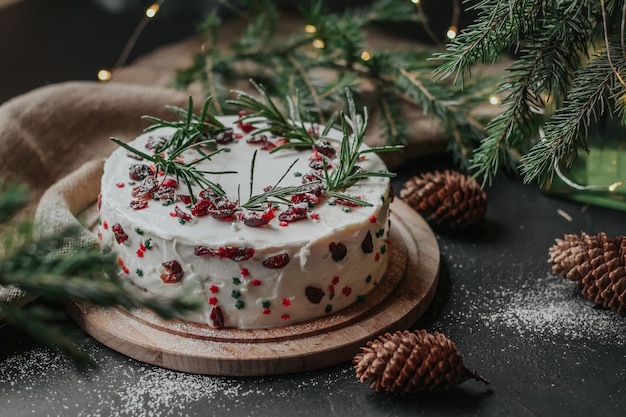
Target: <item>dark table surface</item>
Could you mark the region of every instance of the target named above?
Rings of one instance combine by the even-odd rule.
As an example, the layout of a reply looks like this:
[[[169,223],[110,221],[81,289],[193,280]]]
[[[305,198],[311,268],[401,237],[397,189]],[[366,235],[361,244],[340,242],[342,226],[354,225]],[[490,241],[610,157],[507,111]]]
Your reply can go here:
[[[241,378],[192,375],[159,368],[132,360],[99,344],[69,320],[59,322],[73,340],[91,353],[95,366],[79,371],[68,358],[49,348],[39,345],[11,326],[0,326],[0,416],[167,416],[171,415],[330,416],[460,416],[624,416],[626,380],[626,320],[615,313],[597,308],[578,294],[574,284],[551,275],[547,261],[549,247],[566,233],[595,233],[603,231],[612,236],[626,234],[626,213],[547,196],[534,185],[525,185],[515,178],[498,178],[488,189],[488,209],[485,222],[463,233],[435,232],[441,254],[440,281],[432,305],[414,327],[442,332],[454,341],[463,353],[464,362],[491,381],[489,387],[473,380],[442,394],[396,397],[379,394],[357,381],[350,363],[310,372],[279,376]],[[24,0],[0,10],[0,102],[39,86],[72,79],[94,79],[98,69],[112,65],[138,20],[136,10],[113,14],[85,1]],[[194,33],[191,25],[180,28],[180,16],[156,23],[137,47],[136,54]],[[412,174],[454,167],[446,155],[413,160],[398,170],[397,191]]]

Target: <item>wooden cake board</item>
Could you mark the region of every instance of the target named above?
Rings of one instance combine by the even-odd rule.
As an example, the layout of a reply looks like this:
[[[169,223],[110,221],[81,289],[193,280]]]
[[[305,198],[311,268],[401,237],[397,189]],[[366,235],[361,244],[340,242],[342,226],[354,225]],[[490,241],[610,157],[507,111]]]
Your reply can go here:
[[[140,361],[169,369],[200,374],[238,376],[256,376],[291,373],[317,369],[352,360],[360,347],[384,333],[407,329],[417,321],[431,302],[437,286],[440,260],[436,238],[425,220],[405,203],[397,199],[392,203],[389,266],[385,276],[366,300],[328,316],[305,323],[269,329],[213,329],[208,326],[179,320],[163,320],[148,310],[128,310],[117,307],[99,307],[84,303],[70,303],[67,307],[71,316],[90,335],[113,350]]]

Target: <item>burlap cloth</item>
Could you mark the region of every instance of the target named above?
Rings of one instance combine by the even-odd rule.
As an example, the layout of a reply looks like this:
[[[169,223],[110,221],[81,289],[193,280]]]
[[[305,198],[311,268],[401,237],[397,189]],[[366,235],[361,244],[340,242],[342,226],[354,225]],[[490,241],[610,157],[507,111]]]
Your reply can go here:
[[[77,223],[76,214],[95,200],[98,192],[103,159],[112,151],[115,145],[109,139],[112,135],[126,141],[133,138],[148,125],[140,116],[147,114],[170,119],[174,114],[164,108],[166,104],[186,106],[189,94],[195,95],[198,103],[202,100],[197,89],[191,88],[189,92],[174,90],[167,87],[173,79],[176,69],[187,67],[201,44],[201,38],[193,38],[171,45],[167,45],[114,73],[113,81],[106,84],[95,82],[70,82],[39,88],[11,100],[0,106],[0,179],[20,181],[28,185],[33,194],[33,204],[24,212],[33,215],[41,233],[50,234]],[[413,125],[413,131],[420,134],[407,138],[407,149],[402,152],[382,154],[391,169],[412,157],[444,151],[447,141],[438,122],[414,109],[404,115]],[[371,146],[384,144],[383,137],[377,127],[378,110],[373,105],[368,107],[372,126],[367,141]],[[373,37],[379,47],[412,47],[409,42],[390,39],[383,33]],[[0,301],[9,300],[24,302],[21,293],[14,289],[0,288]],[[241,23],[235,22],[225,26],[224,44],[230,41],[241,29]],[[282,27],[287,33],[302,23],[288,19]],[[85,241],[91,239],[91,235],[85,232],[80,238]]]

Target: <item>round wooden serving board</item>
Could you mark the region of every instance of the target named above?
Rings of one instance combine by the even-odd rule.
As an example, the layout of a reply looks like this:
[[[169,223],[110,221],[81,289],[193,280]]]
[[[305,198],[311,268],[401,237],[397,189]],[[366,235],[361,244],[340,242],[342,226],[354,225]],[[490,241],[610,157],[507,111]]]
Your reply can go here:
[[[361,347],[381,334],[409,328],[423,314],[434,296],[439,274],[439,250],[436,239],[425,220],[404,203],[397,199],[392,203],[389,266],[384,278],[373,292],[364,301],[328,316],[305,323],[269,329],[214,329],[204,325],[176,320],[163,320],[150,311],[95,306],[83,303],[70,303],[67,308],[73,318],[85,331],[110,348],[140,361],[169,369],[200,374],[239,376],[255,376],[290,373],[316,369],[351,360]]]

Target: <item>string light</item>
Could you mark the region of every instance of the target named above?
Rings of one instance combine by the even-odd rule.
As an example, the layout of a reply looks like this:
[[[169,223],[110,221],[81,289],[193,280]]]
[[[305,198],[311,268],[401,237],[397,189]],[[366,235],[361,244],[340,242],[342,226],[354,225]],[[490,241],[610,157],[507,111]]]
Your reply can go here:
[[[369,61],[372,57],[372,55],[367,51],[362,51],[360,58],[364,61]]]
[[[160,5],[156,3],[154,4],[153,4],[146,9],[145,14],[148,18],[154,18],[158,12],[160,8]]]
[[[111,76],[111,72],[108,70],[106,69],[102,69],[98,72],[97,76],[98,80],[104,82],[110,80]]]
[[[501,102],[501,100],[499,96],[495,95],[491,95],[489,98],[489,103],[495,106],[499,105]]]
[[[158,0],[147,8],[145,11],[145,16],[138,25],[129,39],[126,44],[125,47],[117,61],[111,70],[103,69],[99,70],[97,76],[98,80],[104,82],[108,81],[112,78],[112,74],[115,69],[121,67],[125,64],[132,49],[136,43],[140,35],[150,20],[154,18],[157,14],[165,0]]]
[[[416,5],[418,5],[420,2],[420,0],[411,0],[412,3]]]
[[[317,28],[314,25],[308,24],[305,27],[305,32],[310,33],[308,34],[313,34],[317,32]]]
[[[446,34],[447,38],[451,40],[455,38],[457,35],[457,28],[451,25]]]
[[[313,47],[317,49],[321,49],[324,48],[325,45],[323,40],[319,39],[315,39],[313,42]]]

